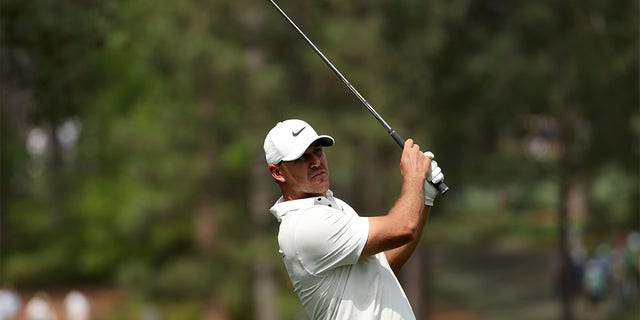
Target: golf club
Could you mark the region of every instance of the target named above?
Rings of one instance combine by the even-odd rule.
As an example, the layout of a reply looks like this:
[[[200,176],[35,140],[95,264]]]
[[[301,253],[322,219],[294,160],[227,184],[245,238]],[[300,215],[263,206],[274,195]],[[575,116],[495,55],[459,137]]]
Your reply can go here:
[[[311,47],[314,50],[336,75],[359,100],[379,122],[391,136],[398,145],[403,149],[405,140],[394,130],[391,127],[378,113],[364,98],[351,84],[329,60],[315,45],[284,11],[276,4],[274,0],[269,0],[272,4],[280,13],[297,31],[306,41]],[[445,194],[450,188],[442,181],[434,185],[441,194]]]

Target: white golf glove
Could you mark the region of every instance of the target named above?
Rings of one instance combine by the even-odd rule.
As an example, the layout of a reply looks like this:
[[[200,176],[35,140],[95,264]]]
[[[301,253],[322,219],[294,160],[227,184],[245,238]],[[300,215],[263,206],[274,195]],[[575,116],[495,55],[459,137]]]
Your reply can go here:
[[[434,154],[428,151],[423,154],[431,159],[431,168],[430,173],[425,181],[424,192],[425,201],[425,205],[429,206],[433,206],[435,198],[439,193],[437,189],[433,184],[439,183],[444,180],[444,175],[441,169],[438,165],[434,158]]]

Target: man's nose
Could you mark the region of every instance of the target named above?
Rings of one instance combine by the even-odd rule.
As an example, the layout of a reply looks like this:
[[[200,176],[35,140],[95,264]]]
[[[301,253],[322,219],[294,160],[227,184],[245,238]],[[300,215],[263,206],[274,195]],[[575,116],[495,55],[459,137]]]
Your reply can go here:
[[[321,161],[321,156],[319,155],[312,155],[311,160],[311,167],[316,167],[320,166],[322,162]]]

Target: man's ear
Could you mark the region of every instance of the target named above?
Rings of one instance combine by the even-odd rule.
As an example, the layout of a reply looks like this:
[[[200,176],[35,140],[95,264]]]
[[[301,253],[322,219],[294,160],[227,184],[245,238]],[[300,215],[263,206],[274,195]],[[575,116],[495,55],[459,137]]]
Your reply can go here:
[[[286,180],[284,176],[280,167],[276,165],[272,164],[270,164],[269,163],[268,168],[272,176],[277,182],[284,183]]]

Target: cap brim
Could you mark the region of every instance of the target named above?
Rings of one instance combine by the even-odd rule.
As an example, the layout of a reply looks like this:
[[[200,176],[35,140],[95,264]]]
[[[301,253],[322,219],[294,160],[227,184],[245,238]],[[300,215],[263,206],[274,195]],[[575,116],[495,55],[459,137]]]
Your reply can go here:
[[[302,149],[295,153],[287,157],[285,157],[280,161],[292,161],[297,159],[300,158],[309,147],[310,146],[316,142],[319,142],[321,146],[326,147],[332,146],[335,142],[335,141],[331,136],[325,135],[320,135],[315,139],[313,140],[309,143]]]
[[[330,136],[326,135],[320,135],[318,139],[315,140],[311,143],[318,141],[320,142],[322,146],[327,147],[331,146],[335,143],[334,139]]]

